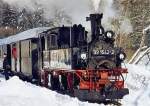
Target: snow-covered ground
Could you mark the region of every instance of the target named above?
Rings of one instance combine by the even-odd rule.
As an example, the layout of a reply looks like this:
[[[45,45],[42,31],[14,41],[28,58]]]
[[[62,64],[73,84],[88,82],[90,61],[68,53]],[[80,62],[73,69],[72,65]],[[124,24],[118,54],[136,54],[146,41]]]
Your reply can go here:
[[[0,83],[0,106],[104,106],[102,103],[101,105],[94,103],[96,104],[86,102],[82,102],[80,101],[76,98],[72,98],[66,95],[62,95],[48,89],[41,87],[19,80],[19,78],[15,76],[16,77],[12,77],[10,80],[6,81],[2,78],[0,78],[0,80],[3,80]],[[150,106],[150,81],[150,71],[143,67],[134,65],[127,65],[127,67],[129,70],[129,72],[126,78],[126,85],[130,90],[130,94],[124,97],[122,101],[123,106]]]
[[[0,106],[99,106],[98,104],[93,104],[86,102],[82,102],[75,98],[72,98],[66,95],[62,95],[50,90],[35,85],[29,84],[31,83],[24,82],[18,79],[20,78],[16,77],[17,76],[13,77],[9,80],[8,81],[4,81],[4,80],[0,82]],[[105,105],[100,105],[100,106],[104,106]]]
[[[127,86],[129,89],[129,93],[130,91],[129,95],[125,96],[123,100],[122,101],[123,106],[150,106],[150,72],[146,67],[142,66],[131,65],[127,65],[127,67],[129,70],[129,71],[126,81]]]

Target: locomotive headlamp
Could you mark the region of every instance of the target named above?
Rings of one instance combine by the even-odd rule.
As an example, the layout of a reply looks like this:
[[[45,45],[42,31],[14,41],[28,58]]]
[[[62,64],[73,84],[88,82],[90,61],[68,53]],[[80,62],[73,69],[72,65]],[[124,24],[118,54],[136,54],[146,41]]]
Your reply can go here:
[[[114,34],[114,32],[112,31],[106,31],[105,36],[105,37],[110,39],[113,38]]]
[[[112,33],[108,32],[106,36],[109,38],[112,38]]]
[[[81,59],[86,60],[87,58],[87,54],[85,53],[81,53]]]
[[[121,60],[125,60],[126,56],[125,53],[120,53],[119,56],[120,61]]]

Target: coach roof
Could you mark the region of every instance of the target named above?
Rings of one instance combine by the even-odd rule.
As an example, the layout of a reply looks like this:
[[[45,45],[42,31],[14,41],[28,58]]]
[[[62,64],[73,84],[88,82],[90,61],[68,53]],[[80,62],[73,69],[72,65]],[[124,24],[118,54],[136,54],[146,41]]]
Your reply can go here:
[[[38,27],[40,28],[35,28],[22,32],[15,35],[10,36],[6,38],[0,39],[0,45],[12,43],[18,41],[24,40],[32,38],[37,38],[39,33],[41,33],[51,28],[49,27]]]

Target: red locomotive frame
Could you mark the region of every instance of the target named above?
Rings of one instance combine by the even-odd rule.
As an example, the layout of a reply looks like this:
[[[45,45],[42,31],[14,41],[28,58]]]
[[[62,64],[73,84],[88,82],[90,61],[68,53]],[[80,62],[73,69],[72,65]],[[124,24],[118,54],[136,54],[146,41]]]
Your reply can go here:
[[[52,70],[46,69],[43,70],[41,74],[41,80],[42,85],[48,88],[49,88],[48,84],[49,82],[48,75],[53,73],[54,71],[56,77],[63,74],[67,77],[68,90],[72,97],[73,96],[77,97],[81,100],[87,100],[93,102],[98,102],[102,101],[103,102],[108,99],[112,99],[112,100],[124,98],[122,97],[130,92],[128,90],[124,85],[125,85],[124,83],[123,74],[127,74],[128,72],[126,68],[117,68],[115,69],[110,69],[92,70],[74,70],[56,69]],[[70,75],[76,75],[79,79],[80,80],[78,88],[74,88],[73,85],[74,77]],[[113,84],[112,88],[113,86],[112,92],[107,92],[103,89],[105,86],[109,87]],[[93,96],[92,97],[92,98],[89,97]],[[85,97],[86,95],[86,99]]]

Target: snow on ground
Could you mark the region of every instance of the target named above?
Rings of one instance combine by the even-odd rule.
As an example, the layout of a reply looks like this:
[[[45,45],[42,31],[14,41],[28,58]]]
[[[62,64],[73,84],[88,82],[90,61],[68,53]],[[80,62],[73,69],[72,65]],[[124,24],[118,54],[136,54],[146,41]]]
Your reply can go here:
[[[19,78],[15,76],[16,77],[12,77],[10,80],[6,81],[1,81],[0,84],[0,106],[105,106],[103,105],[93,104],[86,102],[82,102],[75,98],[72,98],[66,95],[62,95],[50,90],[35,85],[29,84],[31,83],[24,82],[20,80],[19,79]]]
[[[129,89],[129,95],[125,96],[122,101],[123,106],[150,106],[150,100],[149,102],[150,98],[150,72],[146,67],[134,65],[128,64],[127,67],[129,72],[127,76],[126,83],[126,84]]]
[[[0,82],[5,81],[4,76],[0,74]]]
[[[104,106],[102,103],[101,105],[94,103],[96,104],[86,102],[82,102],[80,101],[76,98],[72,98],[66,95],[62,95],[50,90],[43,87],[36,86],[26,82],[21,81],[18,77],[12,77],[10,80],[6,81],[0,76],[0,80],[2,80],[0,83],[0,106]],[[130,94],[124,97],[121,102],[123,106],[150,106],[150,81],[150,71],[145,68],[146,67],[128,64],[127,67],[129,72],[126,78],[126,86],[129,88]]]

